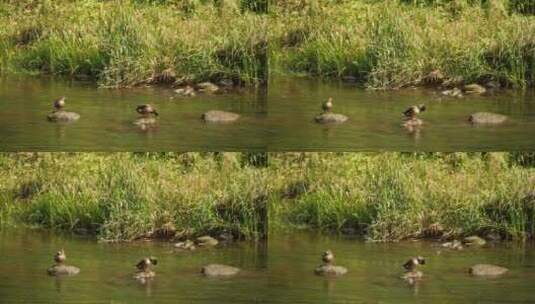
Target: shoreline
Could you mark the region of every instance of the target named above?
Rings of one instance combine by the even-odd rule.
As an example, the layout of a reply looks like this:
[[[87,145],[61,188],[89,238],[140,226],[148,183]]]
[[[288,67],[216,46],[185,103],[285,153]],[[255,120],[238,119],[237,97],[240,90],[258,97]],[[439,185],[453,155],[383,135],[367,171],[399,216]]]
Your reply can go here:
[[[533,239],[535,232],[535,171],[531,153],[270,153],[268,165],[258,167],[248,164],[247,156],[239,153],[7,153],[0,156],[1,178],[6,181],[0,192],[3,203],[0,207],[0,224],[20,223],[70,231],[79,229],[97,232],[97,237],[102,240],[121,241],[152,235],[186,237],[231,233],[238,239],[259,239],[268,225],[271,232],[292,227],[305,227],[319,231],[350,231],[375,241],[395,241],[426,236],[453,238],[470,235],[498,235],[500,239],[523,240]]]

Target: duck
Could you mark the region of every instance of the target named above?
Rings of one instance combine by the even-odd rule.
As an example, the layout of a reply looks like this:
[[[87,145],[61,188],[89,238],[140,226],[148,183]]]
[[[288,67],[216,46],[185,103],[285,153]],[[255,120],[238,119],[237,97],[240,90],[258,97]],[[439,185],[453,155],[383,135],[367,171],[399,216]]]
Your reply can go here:
[[[56,111],[58,111],[62,110],[65,106],[65,101],[66,97],[64,96],[62,96],[54,101],[53,106]]]
[[[329,97],[327,101],[322,104],[322,108],[324,112],[324,113],[329,112],[333,111],[332,110],[333,105],[332,98],[333,97]]]
[[[326,250],[322,255],[322,261],[326,264],[332,264],[334,260],[334,255],[331,250]]]
[[[143,104],[145,105],[141,105],[137,106],[136,110],[139,114],[146,115],[155,114],[153,115],[158,116],[159,115],[157,111],[154,107],[149,104]]]
[[[416,119],[416,116],[420,113],[426,111],[426,106],[423,104],[419,104],[421,105],[415,105],[411,106],[404,111],[403,114],[407,119]]]
[[[54,256],[54,260],[57,265],[63,264],[64,263],[66,259],[66,255],[64,249],[59,250]]]
[[[150,267],[153,265],[157,265],[157,259],[154,257],[145,257],[136,264],[136,268],[141,272],[150,272]]]
[[[418,257],[413,257],[408,260],[404,265],[403,263],[403,268],[408,272],[413,272],[416,270],[416,266],[425,264],[425,260],[424,257],[420,256],[416,256]]]

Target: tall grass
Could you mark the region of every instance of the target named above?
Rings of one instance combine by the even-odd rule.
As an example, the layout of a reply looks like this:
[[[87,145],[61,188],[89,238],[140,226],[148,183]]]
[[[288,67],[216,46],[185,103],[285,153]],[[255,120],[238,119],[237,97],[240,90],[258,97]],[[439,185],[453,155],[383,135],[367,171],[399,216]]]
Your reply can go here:
[[[72,154],[40,153],[31,155],[21,154],[7,154],[0,156],[0,175],[3,182],[0,188],[2,223],[7,224],[20,222],[52,228],[94,232],[103,240],[129,240],[146,235],[165,234],[165,230],[174,226],[178,234],[187,236],[225,231],[247,238],[256,238],[261,236],[262,231],[258,231],[259,221],[264,221],[257,212],[257,205],[261,206],[266,191],[261,170],[242,162],[239,154],[227,154],[223,156],[192,154],[135,154],[129,153],[107,154],[82,153]]]
[[[466,82],[481,82],[493,79],[505,86],[517,88],[533,87],[535,83],[535,17],[515,9],[515,0],[510,3],[505,0],[473,1],[462,0],[442,1],[347,1],[294,0],[290,1],[274,1],[270,8],[270,43],[273,72],[306,74],[324,77],[340,77],[351,76],[367,86],[374,88],[389,88],[410,85],[437,68],[448,78],[461,78]]]
[[[36,154],[0,154],[0,225],[10,225],[20,223],[74,231],[87,230],[106,240],[129,240],[144,236],[165,235],[169,227],[175,227],[178,234],[188,236],[226,231],[252,239],[261,237],[266,226],[265,213],[269,212],[269,220],[273,233],[293,227],[302,227],[327,231],[359,233],[373,240],[388,241],[414,237],[426,237],[498,234],[508,239],[527,239],[535,237],[535,169],[529,160],[533,155],[498,153],[287,153],[269,154],[269,162],[262,154],[259,160],[248,154],[226,153],[207,154],[137,153],[102,154],[94,153],[40,153]]]
[[[533,238],[535,234],[535,170],[531,167],[524,167],[505,153],[468,154],[464,153],[442,154],[423,154],[383,153],[373,154],[350,153],[346,154],[279,154],[271,157],[270,184],[280,193],[272,199],[270,218],[284,228],[288,223],[297,227],[303,226],[322,230],[360,233],[373,240],[388,241],[411,237],[456,236],[494,233],[506,238],[520,239]]]
[[[25,71],[35,73],[44,73],[95,78],[102,86],[121,87],[150,83],[180,84],[186,82],[197,82],[206,80],[217,81],[223,78],[231,79],[237,84],[256,84],[261,73],[258,61],[263,59],[257,52],[258,46],[265,43],[265,18],[248,10],[240,10],[239,0],[230,0],[216,5],[211,1],[136,1],[122,0],[106,1],[88,0],[66,1],[45,1],[37,2],[28,0],[15,2],[1,2],[0,7],[0,41],[0,70],[5,73]]]

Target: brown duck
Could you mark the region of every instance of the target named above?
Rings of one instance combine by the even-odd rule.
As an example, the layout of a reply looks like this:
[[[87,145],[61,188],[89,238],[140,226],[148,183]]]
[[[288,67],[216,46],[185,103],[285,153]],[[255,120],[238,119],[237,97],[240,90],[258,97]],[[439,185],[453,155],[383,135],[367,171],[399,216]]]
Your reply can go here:
[[[419,104],[421,105],[414,105],[410,107],[403,112],[403,115],[408,119],[415,119],[418,114],[425,111],[426,110],[426,106],[423,104]]]
[[[157,259],[153,257],[146,257],[144,258],[136,264],[136,268],[141,271],[145,272],[150,271],[150,267],[153,265],[157,265]]]
[[[423,257],[419,256],[415,257],[413,257],[406,262],[403,266],[407,272],[411,272],[415,270],[417,265],[423,265],[425,264],[425,260]]]
[[[143,104],[145,105],[141,105],[137,106],[136,110],[139,114],[146,115],[155,114],[153,115],[158,116],[159,115],[157,111],[154,107],[149,104]]]
[[[331,264],[334,260],[334,255],[331,250],[326,250],[322,255],[322,261],[326,264]]]
[[[62,110],[65,106],[65,101],[66,97],[64,96],[61,97],[54,101],[53,106],[56,111]]]
[[[327,101],[322,104],[322,108],[324,112],[331,112],[332,110],[333,105],[332,98],[333,97],[329,97]]]
[[[63,249],[59,250],[54,256],[54,260],[56,263],[57,264],[62,264],[64,263],[66,259],[66,255]]]

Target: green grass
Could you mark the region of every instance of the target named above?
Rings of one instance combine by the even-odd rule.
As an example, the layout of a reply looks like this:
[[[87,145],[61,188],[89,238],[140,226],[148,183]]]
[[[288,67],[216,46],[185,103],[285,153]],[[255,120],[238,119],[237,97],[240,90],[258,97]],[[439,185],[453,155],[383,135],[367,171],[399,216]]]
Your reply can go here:
[[[180,84],[185,82],[216,81],[224,78],[233,80],[237,84],[255,85],[259,80],[262,57],[257,48],[265,43],[265,17],[246,9],[241,9],[240,0],[225,1],[220,6],[211,1],[120,1],[79,0],[75,1],[27,1],[3,1],[0,5],[0,69],[3,74],[18,73],[51,74],[96,79],[102,87],[124,87],[142,84]]]
[[[270,56],[272,73],[293,74],[339,78],[347,76],[355,77],[360,83],[372,88],[394,88],[412,85],[433,70],[438,69],[448,78],[461,77],[467,83],[495,80],[508,87],[523,88],[535,86],[535,19],[528,6],[519,6],[518,1],[497,0],[479,1],[454,0],[450,1],[354,1],[292,0],[288,1],[274,1],[270,7]]]
[[[371,240],[390,241],[413,237],[429,237],[435,235],[434,228],[441,227],[442,234],[453,236],[494,233],[510,239],[524,239],[533,238],[535,234],[535,169],[524,162],[519,164],[517,156],[501,153],[474,154],[460,153],[447,154],[433,153],[411,154],[391,153],[364,154],[360,153],[334,154],[279,154],[271,157],[270,187],[278,191],[270,200],[272,226],[286,229],[287,225],[339,232],[352,231],[362,234]]]
[[[253,160],[249,154],[230,153],[200,154],[150,153],[146,154],[126,153],[59,153],[18,154],[0,154],[0,224],[4,226],[19,224],[76,231],[87,230],[106,240],[130,240],[147,235],[157,235],[173,225],[178,233],[191,236],[229,231],[249,239],[258,238],[263,232],[263,207],[268,203],[269,221],[273,234],[291,228],[305,228],[333,232],[354,232],[376,241],[389,241],[415,237],[430,237],[442,234],[454,236],[495,233],[509,239],[529,239],[535,237],[535,163],[531,154],[482,153],[291,153],[269,154],[267,165],[264,158],[255,166],[249,165]]]
[[[85,230],[96,233],[103,240],[131,240],[144,235],[157,234],[171,225],[175,227],[178,233],[188,236],[225,231],[250,239],[258,238],[262,232],[257,229],[262,221],[257,212],[257,205],[261,203],[266,191],[261,170],[246,165],[238,154],[212,155],[163,153],[159,154],[140,154],[126,153],[106,154],[86,153],[64,154],[39,153],[35,154],[5,154],[0,157],[0,177],[4,181],[0,187],[2,225],[22,223],[50,228],[76,231]]]

